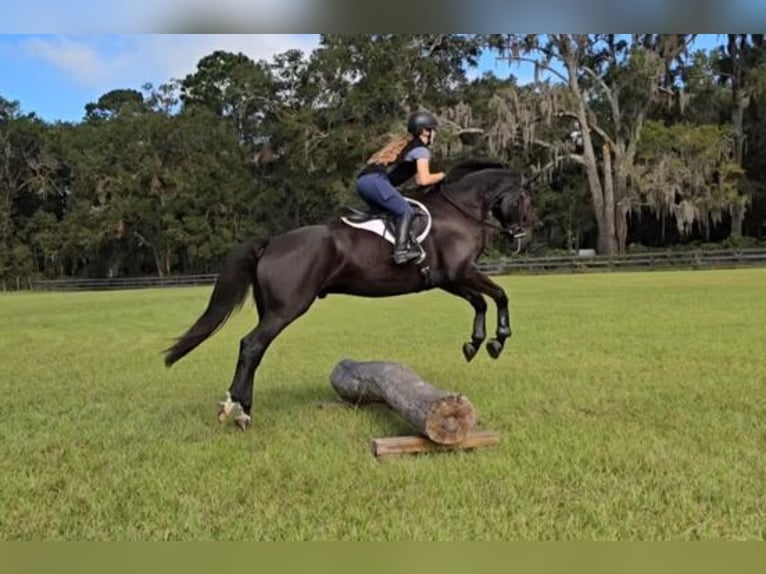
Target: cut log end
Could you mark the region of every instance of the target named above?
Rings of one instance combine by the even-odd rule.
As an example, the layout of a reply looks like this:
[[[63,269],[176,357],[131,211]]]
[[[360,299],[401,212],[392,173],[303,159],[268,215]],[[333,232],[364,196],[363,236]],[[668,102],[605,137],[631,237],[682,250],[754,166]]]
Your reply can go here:
[[[434,442],[447,445],[456,444],[464,440],[475,424],[476,420],[474,408],[471,402],[464,395],[450,395],[437,400],[432,404],[426,417],[425,426],[425,434]]]

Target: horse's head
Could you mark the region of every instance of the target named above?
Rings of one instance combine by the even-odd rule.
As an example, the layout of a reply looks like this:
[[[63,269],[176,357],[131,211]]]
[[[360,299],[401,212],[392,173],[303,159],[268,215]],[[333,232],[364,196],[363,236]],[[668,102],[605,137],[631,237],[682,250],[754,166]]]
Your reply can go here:
[[[497,163],[480,161],[462,163],[451,171],[453,182],[447,182],[449,178],[445,178],[446,188],[455,189],[455,198],[459,197],[464,205],[473,205],[481,214],[482,221],[491,215],[499,224],[502,230],[518,241],[518,252],[522,247],[522,239],[529,234],[533,220],[532,214],[531,195],[529,188],[531,182],[525,183],[522,174]]]
[[[480,173],[485,182],[483,196],[483,207],[500,225],[502,229],[518,242],[517,251],[521,251],[523,241],[530,232],[533,221],[533,213],[529,183],[525,183],[522,174],[506,169],[491,169]]]
[[[532,223],[532,213],[531,195],[527,188],[521,184],[515,183],[501,189],[489,206],[490,212],[503,228],[515,238],[525,237]]]

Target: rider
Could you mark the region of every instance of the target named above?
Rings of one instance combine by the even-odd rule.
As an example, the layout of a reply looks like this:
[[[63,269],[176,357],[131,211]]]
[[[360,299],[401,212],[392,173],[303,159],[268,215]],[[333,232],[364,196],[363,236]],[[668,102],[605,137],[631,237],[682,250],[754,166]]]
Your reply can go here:
[[[369,158],[367,165],[360,173],[356,181],[358,194],[372,207],[380,208],[393,214],[396,218],[395,248],[393,256],[395,264],[403,264],[420,256],[420,252],[410,245],[409,238],[410,226],[414,212],[411,206],[396,188],[414,176],[416,183],[420,186],[432,185],[441,181],[445,176],[444,172],[431,173],[430,166],[431,153],[429,146],[433,143],[438,123],[434,115],[421,111],[413,113],[409,118],[407,128],[408,134],[395,139]]]

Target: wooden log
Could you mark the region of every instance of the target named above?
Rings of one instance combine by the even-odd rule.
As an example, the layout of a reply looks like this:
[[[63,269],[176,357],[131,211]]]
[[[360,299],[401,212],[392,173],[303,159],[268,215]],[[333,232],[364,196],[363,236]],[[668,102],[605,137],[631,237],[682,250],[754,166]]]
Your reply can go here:
[[[500,433],[493,431],[481,431],[475,430],[469,432],[464,440],[452,445],[444,445],[438,444],[424,437],[418,436],[390,437],[374,439],[371,442],[371,448],[374,455],[378,458],[383,458],[396,455],[414,454],[426,452],[471,449],[495,445],[500,442]]]
[[[403,419],[416,430],[435,443],[443,445],[457,444],[464,440],[475,424],[476,418],[473,404],[463,395],[438,389],[425,381],[407,366],[389,361],[377,361],[361,362],[345,359],[337,364],[330,376],[331,383],[341,398],[353,404],[386,403]]]

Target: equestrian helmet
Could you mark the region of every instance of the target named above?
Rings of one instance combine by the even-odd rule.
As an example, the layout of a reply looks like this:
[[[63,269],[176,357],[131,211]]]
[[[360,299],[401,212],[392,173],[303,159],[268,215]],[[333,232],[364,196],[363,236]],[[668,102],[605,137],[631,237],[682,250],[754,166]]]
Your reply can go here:
[[[424,129],[436,129],[438,126],[438,122],[434,116],[427,112],[419,111],[411,115],[408,121],[407,129],[410,134],[417,135]]]

